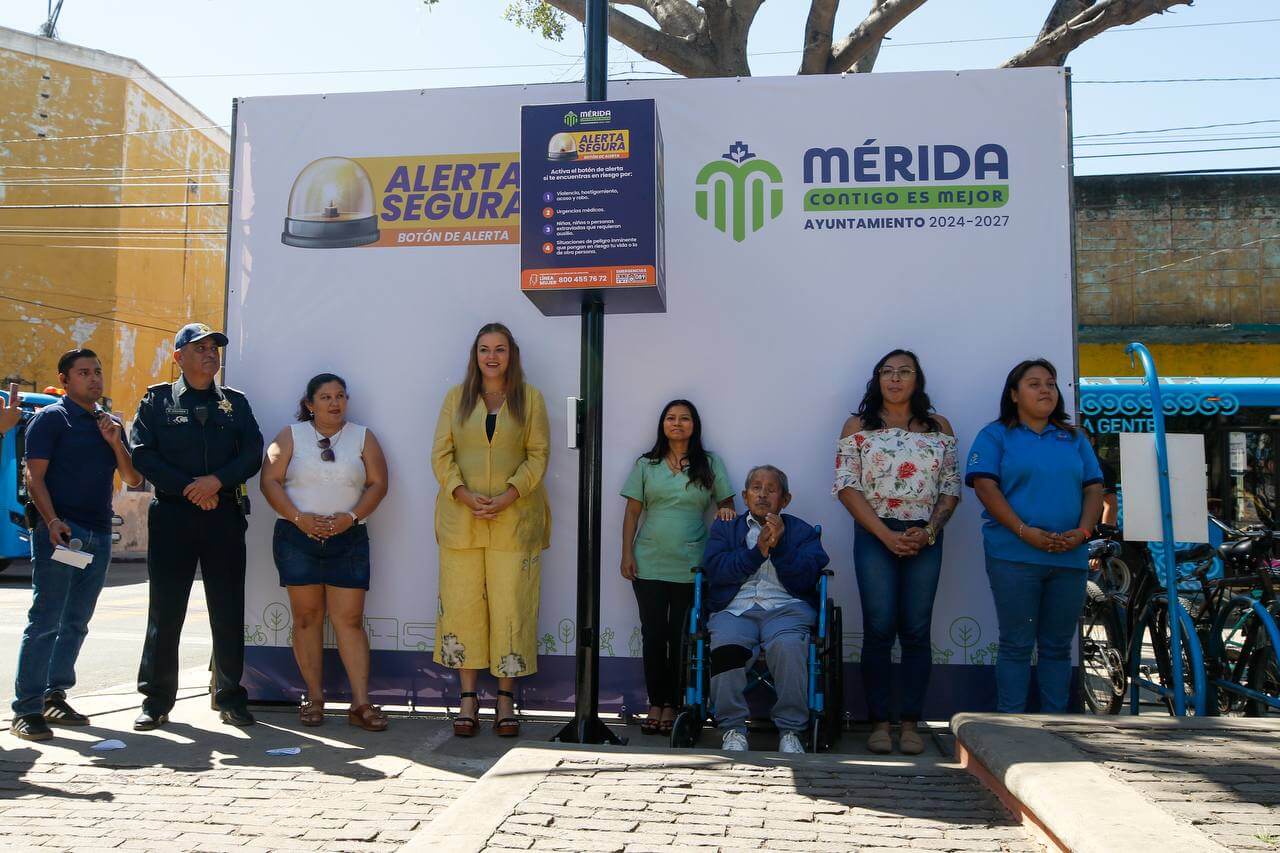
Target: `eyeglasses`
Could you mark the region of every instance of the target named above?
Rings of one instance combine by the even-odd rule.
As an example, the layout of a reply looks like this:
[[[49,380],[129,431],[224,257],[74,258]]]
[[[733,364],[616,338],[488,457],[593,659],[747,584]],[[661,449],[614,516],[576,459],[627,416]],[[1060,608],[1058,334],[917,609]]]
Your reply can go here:
[[[330,438],[324,437],[317,440],[317,445],[321,450],[320,459],[325,462],[335,462],[335,454],[330,442]]]
[[[892,368],[886,367],[879,370],[879,376],[884,379],[905,379],[910,378],[915,375],[916,371],[910,367]]]

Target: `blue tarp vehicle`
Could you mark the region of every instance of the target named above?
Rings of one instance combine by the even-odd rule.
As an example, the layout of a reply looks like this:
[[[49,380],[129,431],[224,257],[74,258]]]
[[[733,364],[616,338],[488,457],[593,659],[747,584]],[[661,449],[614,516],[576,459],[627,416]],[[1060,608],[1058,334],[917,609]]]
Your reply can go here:
[[[22,459],[24,454],[26,426],[35,411],[60,399],[48,394],[20,392],[19,397],[22,414],[19,424],[8,433],[0,437],[0,572],[15,560],[28,560],[30,555],[30,534],[26,527],[23,512],[27,497],[22,470]],[[8,404],[8,394],[0,390],[0,403]]]

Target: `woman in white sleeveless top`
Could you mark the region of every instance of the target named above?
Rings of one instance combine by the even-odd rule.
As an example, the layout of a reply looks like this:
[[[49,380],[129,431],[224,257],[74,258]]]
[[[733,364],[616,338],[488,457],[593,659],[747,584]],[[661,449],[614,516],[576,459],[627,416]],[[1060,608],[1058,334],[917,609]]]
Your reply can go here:
[[[324,697],[322,685],[323,626],[326,610],[335,631],[339,653],[348,677],[352,700],[347,722],[372,732],[386,729],[387,718],[368,698],[369,647],[364,625],[364,602],[370,579],[369,538],[364,522],[387,494],[388,470],[381,448],[372,431],[346,420],[347,397],[345,380],[328,373],[311,378],[299,407],[297,424],[284,428],[268,447],[260,479],[263,495],[281,517],[276,521],[272,551],[282,586],[288,590],[292,612],[293,650],[307,690],[298,710],[303,725],[322,725]]]

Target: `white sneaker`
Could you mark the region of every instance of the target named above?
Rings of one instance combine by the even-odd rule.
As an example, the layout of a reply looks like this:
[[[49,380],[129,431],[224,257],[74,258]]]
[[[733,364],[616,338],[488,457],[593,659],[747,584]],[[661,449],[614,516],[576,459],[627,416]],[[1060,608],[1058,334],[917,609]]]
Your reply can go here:
[[[743,752],[748,751],[748,744],[745,734],[736,730],[730,730],[724,733],[722,744],[722,750],[726,751]]]
[[[779,741],[778,752],[786,754],[803,754],[805,750],[799,738],[794,732],[788,731],[782,733]]]

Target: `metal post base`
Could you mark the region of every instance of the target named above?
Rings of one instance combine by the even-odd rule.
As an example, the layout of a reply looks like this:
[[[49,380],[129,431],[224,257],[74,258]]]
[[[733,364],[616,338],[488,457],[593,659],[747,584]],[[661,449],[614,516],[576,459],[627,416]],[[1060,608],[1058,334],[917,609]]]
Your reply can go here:
[[[617,735],[597,716],[587,718],[570,720],[553,738],[551,742],[589,744],[607,744],[617,746],[622,746],[628,744],[628,739]]]

